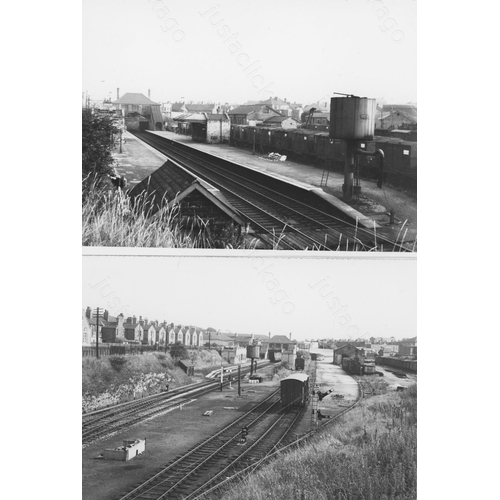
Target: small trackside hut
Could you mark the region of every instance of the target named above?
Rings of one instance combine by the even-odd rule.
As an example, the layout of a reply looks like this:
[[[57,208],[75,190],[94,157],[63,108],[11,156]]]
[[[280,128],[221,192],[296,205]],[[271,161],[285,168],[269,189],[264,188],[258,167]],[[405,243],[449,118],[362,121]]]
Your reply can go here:
[[[282,408],[290,408],[296,406],[303,407],[306,405],[309,398],[309,375],[302,373],[298,373],[289,376],[281,380],[281,402]]]

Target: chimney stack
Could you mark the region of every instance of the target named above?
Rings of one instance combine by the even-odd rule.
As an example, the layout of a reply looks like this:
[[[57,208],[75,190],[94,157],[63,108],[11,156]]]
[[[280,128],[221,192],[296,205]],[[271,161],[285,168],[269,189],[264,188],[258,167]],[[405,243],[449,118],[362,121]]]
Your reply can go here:
[[[91,319],[92,313],[92,311],[90,307],[87,307],[86,312],[86,317],[89,319]]]
[[[135,326],[136,322],[137,319],[135,315],[132,317],[132,324],[134,324]]]
[[[148,97],[150,100],[151,96],[151,92],[149,88],[148,90]]]
[[[103,314],[103,319],[106,321],[108,321],[109,314],[108,310],[105,310]]]
[[[120,98],[119,94],[119,90],[121,89],[117,88],[117,100]]]

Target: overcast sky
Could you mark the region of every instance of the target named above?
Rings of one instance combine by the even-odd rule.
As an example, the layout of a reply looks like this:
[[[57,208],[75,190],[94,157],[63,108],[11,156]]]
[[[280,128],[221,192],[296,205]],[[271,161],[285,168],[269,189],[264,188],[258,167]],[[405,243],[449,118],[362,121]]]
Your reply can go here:
[[[120,313],[205,328],[211,327],[225,332],[292,335],[295,340],[325,338],[412,337],[416,335],[416,261],[414,257],[404,260],[399,256],[385,255],[373,258],[343,258],[335,257],[307,258],[299,256],[287,257],[281,252],[238,252],[238,257],[162,256],[84,256],[83,261],[83,296],[82,307],[105,307],[113,316]]]
[[[92,99],[116,98],[116,89],[120,87],[120,95],[130,91],[146,94],[151,88],[151,99],[163,102],[181,100],[240,103],[249,100],[262,100],[275,96],[306,104],[338,92],[385,99],[390,103],[416,102],[416,0],[190,0],[83,0],[83,92],[88,91]]]

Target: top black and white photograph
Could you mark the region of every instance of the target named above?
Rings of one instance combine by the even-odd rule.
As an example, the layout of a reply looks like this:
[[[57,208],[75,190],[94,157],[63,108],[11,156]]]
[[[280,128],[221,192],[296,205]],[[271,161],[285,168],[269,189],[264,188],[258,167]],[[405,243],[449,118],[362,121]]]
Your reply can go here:
[[[273,1],[83,0],[82,143],[82,246],[198,249],[249,249],[392,252],[417,252],[417,8],[415,0],[277,0]]]

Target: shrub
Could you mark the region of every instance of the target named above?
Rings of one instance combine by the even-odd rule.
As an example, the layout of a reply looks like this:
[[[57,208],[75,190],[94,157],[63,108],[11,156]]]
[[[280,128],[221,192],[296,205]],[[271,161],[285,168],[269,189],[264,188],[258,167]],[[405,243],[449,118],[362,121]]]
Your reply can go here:
[[[177,341],[176,343],[171,346],[169,352],[172,358],[177,359],[184,359],[189,357],[189,354],[187,349],[181,342]]]
[[[127,362],[127,360],[126,356],[113,355],[115,356],[109,356],[109,361],[111,365],[111,366],[115,371],[120,372]]]

